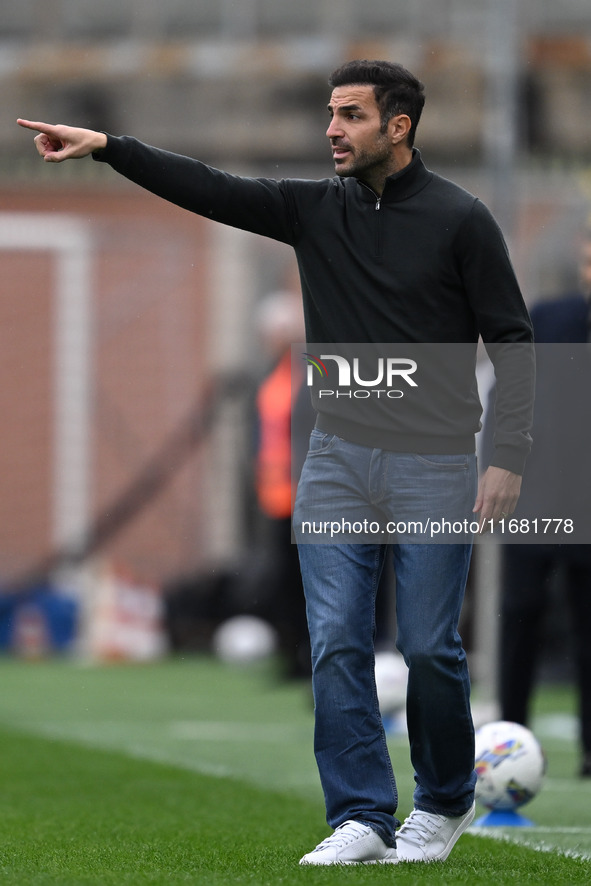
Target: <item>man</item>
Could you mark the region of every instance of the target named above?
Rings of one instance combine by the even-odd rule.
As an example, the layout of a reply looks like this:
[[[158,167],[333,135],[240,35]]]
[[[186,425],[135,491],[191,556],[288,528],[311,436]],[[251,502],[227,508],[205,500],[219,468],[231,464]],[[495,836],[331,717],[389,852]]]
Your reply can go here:
[[[301,574],[297,550],[292,537],[292,514],[297,458],[293,457],[298,450],[303,463],[315,417],[307,391],[303,383],[304,373],[302,364],[296,377],[292,365],[292,341],[301,341],[305,333],[301,299],[298,292],[280,291],[267,295],[257,306],[256,325],[259,341],[267,359],[264,376],[258,382],[253,405],[253,435],[252,483],[257,505],[256,519],[250,521],[256,527],[254,535],[265,552],[265,568],[261,582],[264,586],[267,605],[261,611],[277,629],[285,678],[310,677],[310,652]],[[292,415],[299,433],[292,448]]]
[[[519,514],[533,518],[537,515],[564,516],[573,520],[581,538],[589,524],[589,491],[591,487],[591,466],[588,449],[591,432],[591,411],[588,407],[588,395],[591,384],[591,355],[589,349],[591,286],[591,231],[587,231],[580,246],[579,265],[579,289],[534,305],[531,314],[538,354],[538,376],[534,430],[536,442],[528,468],[519,505]],[[569,610],[574,665],[579,701],[579,734],[582,756],[579,773],[583,778],[591,778],[591,567],[591,545],[578,543],[505,545],[503,553],[501,625],[499,665],[499,696],[502,718],[528,725],[537,662],[543,653],[542,627],[552,585],[559,581],[560,598]]]
[[[132,180],[178,205],[220,221],[286,242],[295,249],[301,275],[308,346],[357,342],[466,343],[475,348],[479,334],[489,343],[532,342],[529,319],[499,229],[478,199],[427,170],[413,144],[424,101],[423,85],[402,66],[382,61],[347,63],[332,75],[328,135],[337,177],[321,181],[243,179],[138,143],[84,130],[19,121],[39,133],[35,144],[48,162],[92,154]],[[332,835],[300,860],[307,864],[444,860],[474,816],[474,752],[467,666],[457,628],[470,559],[471,543],[417,544],[416,540],[357,544],[305,543],[300,532],[298,543],[311,637],[316,720],[315,749]],[[516,409],[508,401],[512,372],[495,365],[499,386],[497,452],[477,491],[474,439],[479,413],[470,379],[470,402],[464,410],[449,386],[446,394],[459,412],[460,428],[446,421],[445,409],[436,414],[435,431],[388,433],[391,410],[377,415],[378,427],[342,417],[321,403],[298,493],[296,512],[329,500],[347,472],[357,498],[371,498],[375,490],[362,487],[379,478],[384,498],[393,501],[403,483],[411,500],[419,496],[467,517],[474,511],[482,527],[513,512],[518,498],[523,465],[529,446],[529,392]],[[378,708],[373,671],[374,597],[386,554],[393,552],[397,582],[398,645],[409,666],[408,718],[412,760],[416,773],[415,808],[396,836],[397,793]]]

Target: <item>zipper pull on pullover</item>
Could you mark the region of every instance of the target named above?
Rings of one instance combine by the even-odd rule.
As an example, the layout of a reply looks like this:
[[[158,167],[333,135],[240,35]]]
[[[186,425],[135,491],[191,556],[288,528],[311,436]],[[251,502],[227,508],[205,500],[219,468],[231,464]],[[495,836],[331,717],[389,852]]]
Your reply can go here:
[[[376,211],[380,210],[381,204],[381,197],[377,197],[375,208]]]

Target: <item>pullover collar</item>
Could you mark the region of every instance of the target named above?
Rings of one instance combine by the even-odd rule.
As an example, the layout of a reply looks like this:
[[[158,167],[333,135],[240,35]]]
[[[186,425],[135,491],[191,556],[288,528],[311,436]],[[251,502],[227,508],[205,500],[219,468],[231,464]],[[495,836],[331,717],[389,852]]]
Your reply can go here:
[[[379,202],[383,204],[400,202],[411,197],[423,189],[433,179],[433,173],[425,167],[418,149],[413,148],[413,155],[410,163],[400,171],[390,176],[386,180],[384,189]],[[367,185],[359,180],[355,179],[356,186],[362,200],[369,203],[375,203],[377,199],[375,192]]]

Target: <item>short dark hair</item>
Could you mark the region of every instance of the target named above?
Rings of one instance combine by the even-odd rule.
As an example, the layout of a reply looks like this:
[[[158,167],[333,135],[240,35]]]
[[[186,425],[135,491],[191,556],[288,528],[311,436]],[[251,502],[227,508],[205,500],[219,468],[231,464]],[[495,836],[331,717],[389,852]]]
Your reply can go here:
[[[414,143],[416,129],[420,119],[425,100],[424,86],[417,78],[400,64],[381,60],[354,60],[345,63],[333,72],[328,80],[331,88],[348,85],[372,85],[380,114],[382,128],[385,130],[390,119],[399,114],[407,114],[411,122],[407,140],[410,148]]]

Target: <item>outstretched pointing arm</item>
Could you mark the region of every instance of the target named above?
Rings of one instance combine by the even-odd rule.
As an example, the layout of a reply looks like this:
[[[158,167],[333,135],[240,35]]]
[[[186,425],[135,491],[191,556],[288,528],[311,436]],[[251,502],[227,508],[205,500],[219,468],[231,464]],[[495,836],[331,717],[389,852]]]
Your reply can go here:
[[[67,159],[73,159],[82,158],[106,146],[107,140],[106,134],[87,129],[77,128],[64,125],[54,125],[18,119],[18,124],[23,127],[40,133],[34,139],[37,149],[42,158],[48,162],[61,162]]]
[[[107,163],[117,172],[154,194],[185,209],[215,221],[290,244],[294,243],[299,232],[297,213],[280,182],[273,179],[255,178],[233,175],[206,165],[197,160],[153,147],[127,136],[116,137],[92,130],[18,119],[19,125],[36,132],[35,142],[38,152],[45,161],[56,163],[93,154],[95,159]]]

